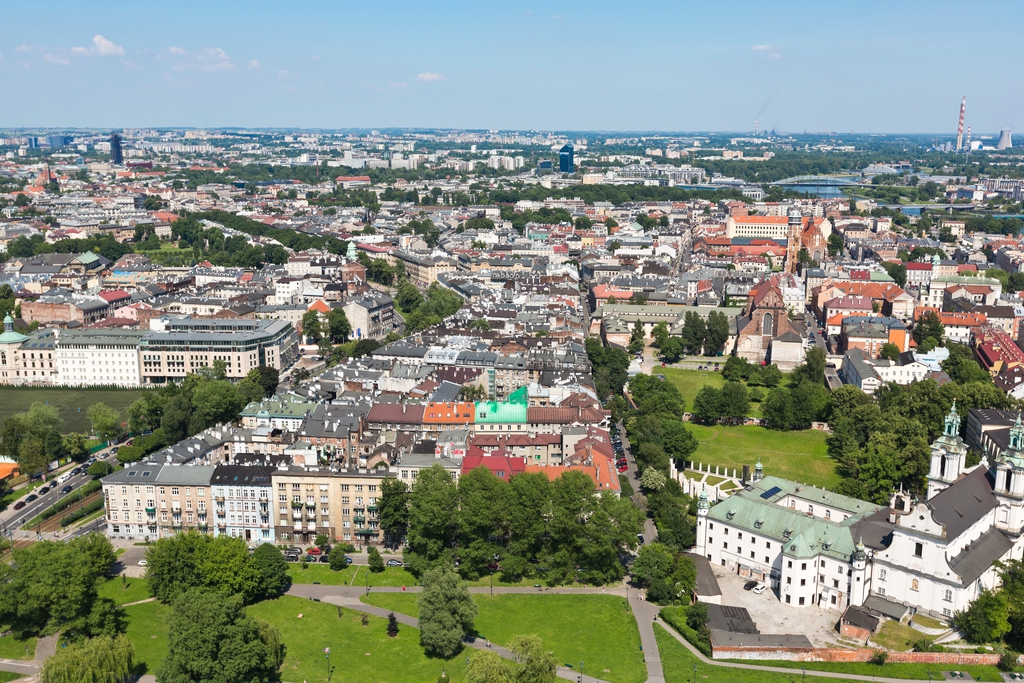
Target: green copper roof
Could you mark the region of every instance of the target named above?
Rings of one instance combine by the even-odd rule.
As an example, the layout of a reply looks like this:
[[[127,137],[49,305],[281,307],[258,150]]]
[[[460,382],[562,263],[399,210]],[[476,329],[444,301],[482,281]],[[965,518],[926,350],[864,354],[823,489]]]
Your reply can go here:
[[[475,423],[479,424],[502,423],[527,423],[528,405],[524,403],[482,401],[475,404]]]

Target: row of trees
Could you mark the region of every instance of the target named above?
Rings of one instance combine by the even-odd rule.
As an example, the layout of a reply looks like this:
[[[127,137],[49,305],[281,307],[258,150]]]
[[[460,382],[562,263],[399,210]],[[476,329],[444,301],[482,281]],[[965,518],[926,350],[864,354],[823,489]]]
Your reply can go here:
[[[693,418],[700,423],[707,425],[713,425],[723,420],[732,423],[743,420],[750,413],[751,394],[757,392],[756,396],[760,399],[763,395],[758,388],[749,392],[745,386],[739,382],[731,381],[719,389],[709,384],[704,385],[698,392],[694,399],[691,411]]]
[[[420,577],[432,568],[458,566],[459,575],[472,580],[488,573],[498,560],[504,577],[512,581],[528,576],[556,585],[579,581],[605,585],[624,576],[618,554],[636,547],[636,534],[642,531],[642,515],[631,502],[609,491],[596,492],[593,480],[583,472],[568,471],[552,482],[544,473],[522,473],[505,482],[483,467],[462,475],[457,484],[440,465],[421,472],[411,493],[398,481],[382,487],[380,525],[393,540],[405,533],[408,545],[404,558],[409,570]]]
[[[592,375],[598,396],[604,398],[621,395],[624,386],[628,378],[629,357],[623,349],[603,346],[599,339],[588,337],[585,342],[585,346],[592,369]]]
[[[668,475],[670,461],[675,461],[678,467],[696,450],[699,443],[682,421],[685,410],[685,403],[675,384],[644,374],[638,374],[630,382],[630,394],[637,408],[626,415],[624,421],[627,433],[637,464],[641,472],[650,466]],[[616,407],[614,412],[621,410]]]
[[[951,621],[969,643],[983,644],[1004,642],[1008,647],[1017,652],[1024,650],[1024,560],[1010,560],[995,563],[1001,582],[998,588],[986,590],[965,610],[955,612]],[[1007,660],[1016,665],[1015,651]]]
[[[750,387],[762,386],[772,388],[777,386],[783,381],[783,374],[775,364],[762,365],[751,363],[742,357],[729,356],[721,370],[722,377],[728,381],[743,381]]]

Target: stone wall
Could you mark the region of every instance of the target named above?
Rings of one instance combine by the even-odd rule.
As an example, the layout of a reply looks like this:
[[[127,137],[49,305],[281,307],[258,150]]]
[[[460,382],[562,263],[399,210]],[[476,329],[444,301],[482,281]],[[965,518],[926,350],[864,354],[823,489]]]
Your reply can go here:
[[[807,662],[868,662],[875,651],[867,648],[851,649],[828,648],[716,647],[713,651],[713,659],[727,659],[768,661],[773,660]],[[892,663],[911,663],[932,664],[948,666],[984,665],[998,665],[1001,655],[951,652],[932,653],[928,652],[890,652],[887,662]],[[1024,661],[1024,655],[1018,661]]]

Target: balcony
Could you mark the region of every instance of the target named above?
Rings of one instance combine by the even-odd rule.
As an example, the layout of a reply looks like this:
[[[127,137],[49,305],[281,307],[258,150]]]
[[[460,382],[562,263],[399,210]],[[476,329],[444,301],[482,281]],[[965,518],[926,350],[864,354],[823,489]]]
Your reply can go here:
[[[260,528],[264,530],[268,530],[270,527],[271,526],[267,523],[261,523],[260,526]]]
[[[311,510],[307,512],[306,517],[309,520],[315,520],[316,518],[316,512],[315,510]]]
[[[359,528],[355,533],[359,536],[363,536],[368,537],[377,535],[377,531],[373,529],[365,528]]]
[[[315,533],[317,530],[317,525],[314,523],[312,523],[307,525],[307,531],[311,533]]]
[[[223,503],[225,500],[225,496],[223,495],[214,495],[214,500],[219,503]]]
[[[374,513],[378,510],[378,506],[374,505],[367,505],[367,510],[372,513]]]
[[[293,525],[293,530],[297,532],[302,532],[303,530],[303,525],[300,523]]]
[[[297,501],[293,501],[292,500],[291,505],[292,508],[297,510],[302,508],[303,506],[302,502]]]
[[[156,507],[146,507],[145,510],[147,514],[151,515],[155,515],[156,511]]]
[[[316,505],[315,501],[307,501],[304,505],[308,508],[314,508],[317,506]]]
[[[353,516],[353,521],[358,524],[363,524],[366,520],[365,516],[359,515],[354,517]]]
[[[353,506],[354,511],[355,510],[364,510],[365,506],[364,505],[360,503]]]
[[[226,529],[226,522],[222,521],[217,521],[216,526],[220,529]]]

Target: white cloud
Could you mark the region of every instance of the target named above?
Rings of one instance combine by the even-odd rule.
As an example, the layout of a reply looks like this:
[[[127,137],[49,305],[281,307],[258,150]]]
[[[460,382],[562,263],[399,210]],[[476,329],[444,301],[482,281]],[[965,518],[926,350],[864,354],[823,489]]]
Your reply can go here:
[[[30,46],[24,43],[22,43],[14,48],[16,52],[22,53],[27,52],[34,50],[33,46]]]
[[[158,57],[173,59],[172,69],[179,71],[189,71],[193,70],[206,71],[229,71],[236,70],[237,66],[229,56],[220,48],[204,48],[193,52],[176,46],[172,46]]]
[[[779,53],[773,52],[767,56],[771,59],[781,59],[781,55]]]
[[[752,47],[752,51],[770,51],[773,49],[771,45],[762,44],[760,45],[756,45]]]
[[[60,53],[45,53],[43,56],[43,60],[53,64],[62,66],[70,64],[71,60],[67,55]]]
[[[257,60],[252,60],[247,63],[247,68],[250,69],[256,69],[260,68],[260,62]]]
[[[390,87],[395,88],[406,88],[408,83],[404,82],[396,82],[394,83],[390,83]]]
[[[419,74],[414,79],[418,81],[429,82],[442,81],[446,78],[440,73],[423,72]]]
[[[291,75],[289,71],[282,69],[277,71],[277,74],[279,78],[286,78],[290,76]]]
[[[116,56],[123,55],[125,51],[124,48],[98,34],[93,37],[93,46],[88,48],[82,47],[75,47],[71,48],[71,53],[76,55],[87,56]]]

